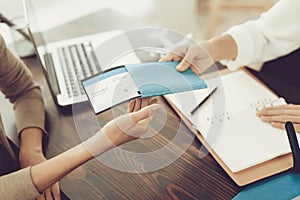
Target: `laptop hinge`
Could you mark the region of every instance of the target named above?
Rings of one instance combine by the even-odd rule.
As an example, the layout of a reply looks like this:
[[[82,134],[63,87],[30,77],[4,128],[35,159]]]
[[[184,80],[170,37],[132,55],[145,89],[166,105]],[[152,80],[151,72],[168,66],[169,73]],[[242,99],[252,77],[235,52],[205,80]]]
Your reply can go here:
[[[45,53],[44,55],[44,59],[46,67],[47,68],[49,84],[52,84],[48,86],[52,89],[53,94],[58,95],[56,94],[60,94],[60,89],[58,83],[57,77],[55,72],[54,65],[51,53]]]

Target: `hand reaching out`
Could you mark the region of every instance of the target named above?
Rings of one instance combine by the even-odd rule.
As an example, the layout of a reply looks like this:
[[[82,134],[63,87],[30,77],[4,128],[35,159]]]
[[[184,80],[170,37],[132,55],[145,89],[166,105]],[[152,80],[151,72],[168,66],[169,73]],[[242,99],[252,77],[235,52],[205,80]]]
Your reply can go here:
[[[257,112],[257,117],[258,115],[261,119],[261,120],[267,123],[270,123],[273,127],[285,130],[285,124],[287,121],[291,121],[294,125],[296,132],[300,132],[300,105],[287,104],[289,105],[284,105],[273,107],[271,107],[265,108]]]
[[[110,140],[113,144],[117,146],[130,141],[138,138],[142,136],[148,129],[154,116],[160,108],[160,104],[151,104],[153,105],[146,106],[142,108],[138,111],[132,112],[128,114],[123,115],[111,121],[105,125],[102,129],[104,133]]]
[[[210,56],[208,52],[212,48],[210,44],[208,42],[204,42],[204,43],[198,45],[198,44],[185,45],[181,46],[178,47],[161,59],[160,60],[161,62],[168,61],[181,61],[177,67],[176,68],[177,70],[182,72],[186,70],[190,67],[196,74],[200,74],[204,72],[206,69],[214,64],[214,62]]]
[[[145,99],[137,99],[138,103],[137,102],[133,103],[134,105],[129,108],[130,113],[122,115],[114,119],[109,122],[95,135],[89,139],[85,142],[85,146],[88,150],[93,156],[97,156],[104,152],[103,148],[107,149],[106,150],[125,143],[136,139],[140,137],[147,132],[153,118],[160,108],[161,108],[159,104],[155,104],[147,105],[151,103]]]
[[[204,41],[199,44],[184,45],[177,48],[160,60],[161,61],[181,61],[177,68],[178,71],[184,71],[190,67],[196,74],[200,74],[204,72],[207,68],[211,66],[216,62],[222,60],[234,60],[237,56],[237,45],[233,38],[228,34],[226,34],[221,36],[213,38],[209,40]]]
[[[137,111],[145,107],[146,106],[153,104],[156,104],[157,103],[157,99],[145,98],[138,98],[134,99],[129,102],[128,111],[128,112],[132,112]]]
[[[39,192],[43,192],[44,191],[60,179],[79,166],[91,159],[104,153],[111,148],[136,139],[146,133],[155,114],[160,109],[160,105],[156,104],[145,106],[142,109],[122,115],[110,121],[99,131],[93,136],[84,142],[57,156],[40,164],[34,165],[31,169],[31,174],[33,183]]]

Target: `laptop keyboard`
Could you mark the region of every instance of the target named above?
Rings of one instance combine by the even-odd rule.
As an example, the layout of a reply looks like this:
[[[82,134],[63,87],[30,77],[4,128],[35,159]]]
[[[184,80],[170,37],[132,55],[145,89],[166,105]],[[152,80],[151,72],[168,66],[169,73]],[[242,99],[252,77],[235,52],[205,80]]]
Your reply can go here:
[[[98,62],[94,51],[91,43],[79,43],[81,44],[76,44],[59,48],[57,50],[61,64],[63,72],[63,76],[66,84],[68,96],[71,97],[78,96],[84,94],[84,91],[80,82],[81,80],[99,72],[101,72],[101,68]]]

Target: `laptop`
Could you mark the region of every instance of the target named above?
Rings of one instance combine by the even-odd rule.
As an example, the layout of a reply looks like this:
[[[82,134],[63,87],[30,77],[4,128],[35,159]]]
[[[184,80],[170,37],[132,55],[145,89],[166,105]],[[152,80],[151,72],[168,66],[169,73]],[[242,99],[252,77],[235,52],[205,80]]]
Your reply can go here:
[[[37,11],[35,6],[36,0],[24,0],[25,15],[29,33],[38,58],[43,67],[43,71],[52,94],[57,104],[61,106],[66,106],[81,102],[88,100],[81,84],[81,80],[114,66],[133,63],[140,63],[139,59],[134,53],[130,53],[124,56],[120,59],[112,63],[111,60],[112,56],[101,55],[95,50],[102,44],[109,46],[112,39],[117,38],[112,43],[112,45],[117,43],[128,49],[132,47],[128,39],[122,30],[115,30],[89,35],[53,42],[46,42],[44,34],[40,27],[41,23],[43,23],[36,15]],[[54,9],[53,11],[46,10],[50,13],[55,13],[57,19],[57,13]],[[53,16],[47,15],[51,21]],[[105,54],[110,52],[105,51]]]

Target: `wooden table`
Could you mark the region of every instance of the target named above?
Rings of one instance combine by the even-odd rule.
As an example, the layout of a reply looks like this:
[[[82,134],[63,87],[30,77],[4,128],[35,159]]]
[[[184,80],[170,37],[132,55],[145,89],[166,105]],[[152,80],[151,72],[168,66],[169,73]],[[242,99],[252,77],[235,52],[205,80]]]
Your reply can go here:
[[[77,200],[82,199],[86,200],[101,199],[219,199],[230,199],[236,195],[241,189],[231,180],[223,170],[209,154],[203,158],[199,158],[201,144],[186,126],[178,131],[181,120],[162,97],[158,97],[159,102],[164,108],[166,119],[162,129],[159,133],[150,138],[137,140],[122,146],[122,149],[137,152],[150,152],[162,148],[168,143],[178,134],[182,136],[182,146],[190,140],[192,142],[179,158],[174,162],[160,169],[154,171],[143,173],[130,173],[113,169],[96,159],[92,160],[78,168],[60,181],[61,190],[71,199]],[[81,142],[80,135],[84,134],[91,135],[95,133],[99,129],[98,122],[101,126],[114,117],[110,110],[97,116],[97,124],[93,119],[93,115],[91,108],[87,102],[79,104],[80,110],[73,107],[62,108],[56,105],[52,97],[40,64],[35,56],[24,60],[32,72],[37,83],[41,85],[47,113],[47,117],[46,128],[49,133],[49,142],[45,150],[46,157],[50,158],[67,150]],[[54,37],[46,37],[51,40],[70,38],[73,34],[82,35],[89,33],[117,28],[130,29],[146,23],[139,22],[136,18],[133,24],[132,19],[128,19],[128,23],[124,23],[125,18],[114,13],[104,10],[103,13],[90,15],[83,19],[76,20],[75,24],[68,24],[58,27],[54,30],[48,30],[47,34]],[[132,157],[127,157],[122,150],[118,149],[105,153],[104,158],[121,162],[139,166],[140,162]],[[75,120],[87,125],[79,131],[76,128]],[[105,19],[116,19],[116,18],[124,20],[121,24],[114,20],[108,21]],[[120,106],[120,110],[125,112],[126,104]],[[163,114],[156,117],[158,121],[163,119]],[[180,150],[181,145],[173,146],[174,149]],[[92,26],[94,31],[90,30],[92,24],[96,26]],[[163,158],[162,163],[169,158]],[[110,15],[103,18],[103,14]]]
[[[142,139],[126,144],[123,148],[130,151],[143,152],[150,152],[162,148],[171,141],[175,134],[181,134],[184,139],[182,145],[190,139],[194,140],[188,148],[176,161],[165,167],[155,171],[144,173],[129,173],[116,170],[109,167],[96,159],[84,164],[60,181],[61,190],[71,199],[87,199],[91,200],[96,199],[230,199],[236,195],[240,189],[227,175],[209,154],[203,158],[199,158],[201,144],[197,140],[188,128],[184,126],[179,132],[178,129],[181,120],[167,104],[162,97],[158,97],[159,102],[163,107],[167,116],[166,122],[159,134],[147,139]],[[71,107],[63,108],[57,106],[54,102],[37,58],[33,57],[24,60],[31,70],[34,75],[35,80],[41,85],[46,106],[47,114],[47,123],[46,127],[49,132],[49,142],[46,148],[46,157],[50,158],[63,152],[81,142],[79,135],[74,119],[78,121],[86,123],[86,134],[94,134],[98,128],[90,117],[93,113],[88,103],[84,103],[80,104],[80,111]],[[108,153],[107,159],[118,160],[127,163],[140,164],[137,160],[125,156],[122,150],[117,150]],[[112,119],[112,113],[110,110],[97,116],[100,124],[103,125],[108,121]],[[126,104],[120,107],[125,108]],[[77,113],[72,113],[75,109]],[[158,119],[162,118],[161,114]]]

